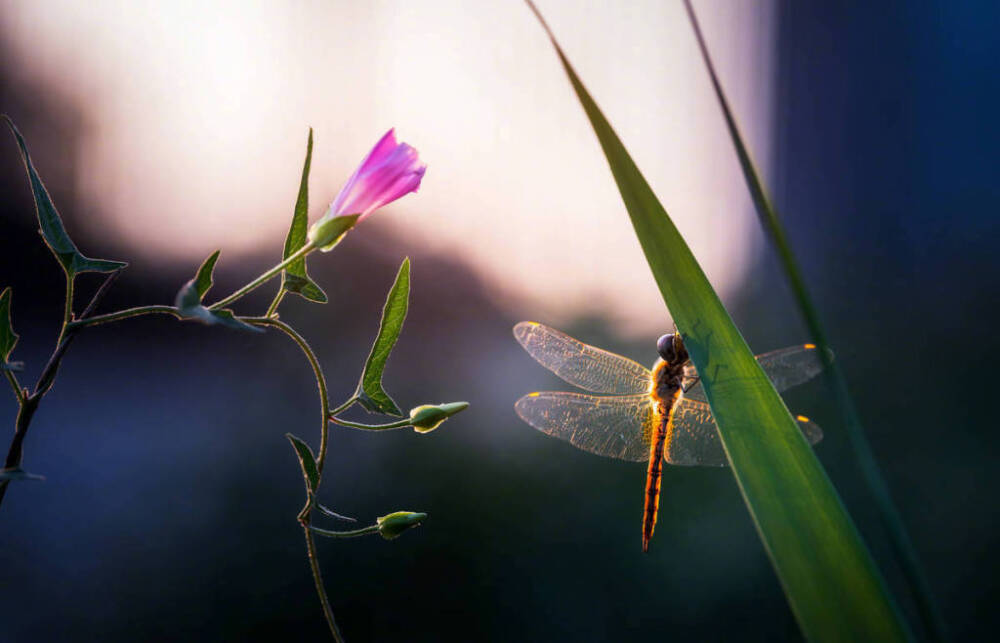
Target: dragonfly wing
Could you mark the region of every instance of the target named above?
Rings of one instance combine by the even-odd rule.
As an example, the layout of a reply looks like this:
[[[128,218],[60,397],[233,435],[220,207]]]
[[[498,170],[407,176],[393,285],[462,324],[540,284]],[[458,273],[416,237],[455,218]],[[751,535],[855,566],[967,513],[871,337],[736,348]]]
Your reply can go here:
[[[651,372],[641,365],[627,358],[583,343],[556,330],[535,322],[520,322],[513,329],[516,339],[536,361],[569,383],[592,392],[619,395],[643,394],[649,391]]]
[[[823,370],[823,364],[819,352],[815,345],[805,344],[780,349],[756,356],[758,362],[779,393],[813,379]],[[686,389],[685,396],[693,400],[706,401],[705,393],[699,381]],[[696,381],[697,373],[693,365],[689,363],[685,368],[685,380]]]
[[[654,426],[655,414],[648,395],[615,396],[609,397],[563,392],[535,392],[520,398],[515,405],[515,410],[524,421],[546,434],[568,441],[578,448],[600,455],[631,461],[646,461],[649,456],[649,444]]]
[[[679,465],[727,466],[728,462],[709,405],[701,401],[683,398],[676,403],[673,420],[673,429],[664,456],[669,463]],[[819,426],[803,416],[797,416],[800,428],[811,445],[822,439],[823,434]]]

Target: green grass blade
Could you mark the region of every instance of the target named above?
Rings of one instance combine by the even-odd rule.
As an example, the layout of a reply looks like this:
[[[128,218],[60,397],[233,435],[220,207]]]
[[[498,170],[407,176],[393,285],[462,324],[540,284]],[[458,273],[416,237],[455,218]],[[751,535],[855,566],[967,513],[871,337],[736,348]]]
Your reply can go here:
[[[402,417],[402,411],[383,389],[382,378],[387,360],[398,339],[407,313],[410,287],[410,265],[409,258],[405,258],[400,267],[396,278],[386,300],[378,333],[368,358],[356,393],[359,401],[368,411]]]
[[[566,72],[601,144],[652,272],[702,378],[733,473],[801,629],[809,640],[856,640],[903,641],[910,636],[871,557],[833,487],[781,399],[757,363],[689,249],[622,144],[546,27]]]
[[[789,280],[792,291],[815,343],[821,347],[820,355],[824,358],[826,376],[835,396],[851,444],[869,490],[877,505],[895,554],[907,579],[925,629],[934,640],[948,640],[947,627],[938,608],[914,547],[880,470],[867,438],[840,367],[829,357],[831,353],[826,334],[782,225],[769,198],[743,139],[716,72],[690,0],[684,1],[697,41],[743,172],[752,199],[762,225],[777,250],[781,264]]]

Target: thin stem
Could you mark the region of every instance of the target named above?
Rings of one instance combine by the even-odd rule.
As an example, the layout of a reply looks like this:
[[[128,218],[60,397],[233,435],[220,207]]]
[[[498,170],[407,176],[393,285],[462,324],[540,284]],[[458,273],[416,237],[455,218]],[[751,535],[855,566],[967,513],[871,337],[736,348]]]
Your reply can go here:
[[[25,395],[14,373],[8,370],[4,370],[4,374],[9,382],[18,401],[18,405],[23,405],[25,400]]]
[[[269,326],[279,329],[292,339],[301,349],[312,367],[319,391],[322,415],[320,449],[316,464],[321,479],[327,451],[329,429],[327,419],[329,415],[329,397],[325,377],[317,358],[306,340],[290,326],[279,319],[268,317],[238,317],[243,322],[260,326]],[[311,497],[307,506],[298,517],[304,529],[310,566],[316,589],[320,599],[325,617],[335,641],[342,642],[343,638],[338,630],[322,578],[314,540],[311,529]]]
[[[34,396],[28,396],[19,408],[16,421],[14,434],[4,464],[4,468],[8,469],[21,466],[23,454],[23,442],[33,417],[41,398]],[[6,480],[0,482],[0,504],[2,502],[10,481]]]
[[[875,501],[895,554],[906,576],[927,633],[935,641],[949,641],[947,626],[934,600],[931,589],[901,516],[892,501],[888,486],[882,475],[858,415],[839,364],[832,361],[827,337],[817,311],[808,293],[803,276],[773,207],[752,162],[718,78],[690,0],[684,0],[686,9],[744,173],[745,178],[759,217],[766,232],[770,234],[797,302],[824,363],[827,380],[834,392],[852,448],[869,490]]]
[[[408,418],[391,423],[379,425],[369,425],[361,423],[356,423],[338,418],[331,415],[330,421],[339,425],[352,428],[374,431],[392,429],[402,428],[410,425],[410,419]]]
[[[65,302],[63,320],[58,338],[56,344],[57,348],[61,344],[66,334],[68,325],[73,320],[73,314],[72,310],[73,306],[75,279],[75,275],[65,271],[66,283],[66,287]]]
[[[82,328],[149,314],[170,314],[180,319],[180,313],[176,307],[164,305],[150,305],[127,309],[111,313],[86,318],[70,322],[67,326],[68,330],[76,330]]]
[[[358,397],[355,395],[336,408],[330,411],[330,416],[337,415],[347,410],[351,406],[358,401]]]
[[[312,242],[308,242],[304,246],[284,260],[232,294],[225,298],[208,307],[211,310],[217,310],[230,304],[236,301],[265,283],[278,274],[289,265],[295,261],[303,257],[316,248]]]
[[[278,307],[283,300],[284,296],[287,291],[283,287],[278,289],[279,290],[274,299],[270,305],[265,315],[267,317],[272,317],[276,312]]]
[[[343,638],[337,626],[331,606],[324,587],[314,539],[311,528],[308,524],[304,524],[303,526],[307,547],[308,557],[317,591],[321,601],[323,612],[332,635],[334,639],[337,643],[343,643]]]
[[[68,324],[64,322],[57,345],[42,371],[32,393],[26,396],[22,390],[19,396],[20,404],[15,426],[15,432],[9,448],[4,467],[9,468],[20,466],[23,458],[23,444],[34,414],[44,396],[52,386],[63,356],[76,334],[76,328],[69,328]],[[108,276],[92,297],[90,302],[80,316],[85,318],[92,313],[122,271],[118,270]],[[0,505],[2,503],[9,481],[3,481],[0,485]],[[67,289],[67,301],[72,301],[73,291],[70,285]],[[10,380],[20,390],[15,377]],[[71,304],[66,307],[71,317]]]
[[[378,525],[372,525],[360,529],[348,531],[336,531],[310,526],[309,530],[325,537],[338,538],[350,538],[363,536],[377,533],[379,529]]]
[[[329,430],[327,424],[327,418],[329,414],[329,398],[326,380],[318,360],[307,341],[289,325],[278,319],[266,317],[238,317],[240,321],[259,326],[271,326],[279,329],[292,339],[301,349],[312,367],[317,383],[321,402],[322,420],[319,453],[317,460],[317,470],[322,474],[326,456]]]

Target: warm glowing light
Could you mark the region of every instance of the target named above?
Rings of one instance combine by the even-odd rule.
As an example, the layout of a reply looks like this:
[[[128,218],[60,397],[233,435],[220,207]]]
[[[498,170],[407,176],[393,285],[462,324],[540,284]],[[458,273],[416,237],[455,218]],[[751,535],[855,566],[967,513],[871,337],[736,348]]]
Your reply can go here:
[[[261,3],[211,0],[195,3],[155,3],[10,0],[0,14],[9,68],[81,106],[85,125],[79,190],[102,218],[73,223],[115,233],[150,260],[196,262],[222,238],[228,253],[280,247],[296,195],[306,128],[316,129],[311,190],[317,218],[353,167],[355,150],[368,148],[371,134],[394,124],[418,145],[435,172],[418,199],[393,204],[376,224],[396,227],[400,244],[437,249],[470,261],[523,308],[555,324],[585,312],[609,316],[626,332],[658,333],[670,323],[600,149],[542,30],[526,7],[517,2]],[[635,158],[722,296],[740,285],[759,237],[735,155],[680,2],[586,3],[542,0],[538,3],[583,78]],[[699,1],[699,14],[737,115],[758,161],[768,159],[769,106],[773,29],[769,2]]]

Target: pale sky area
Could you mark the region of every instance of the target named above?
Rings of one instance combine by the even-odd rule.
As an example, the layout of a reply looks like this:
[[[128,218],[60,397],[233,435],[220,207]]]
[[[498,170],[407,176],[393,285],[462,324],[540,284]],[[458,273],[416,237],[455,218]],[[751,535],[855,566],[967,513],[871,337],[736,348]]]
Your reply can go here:
[[[311,217],[318,218],[370,146],[392,125],[430,166],[421,190],[373,216],[400,235],[460,255],[516,301],[522,315],[557,325],[578,314],[606,313],[627,334],[663,332],[666,313],[596,139],[543,32],[529,10],[519,0],[463,1],[297,2],[0,0],[0,24],[16,58],[13,67],[82,105],[86,127],[80,190],[109,220],[72,222],[70,227],[110,228],[138,253],[196,265],[213,248],[222,246],[227,259],[281,245],[294,201],[308,127],[315,128]],[[539,0],[538,4],[589,89],[619,133],[723,298],[739,286],[761,241],[742,177],[680,1],[583,2]],[[758,162],[767,173],[774,26],[771,2],[696,1],[721,76]]]

